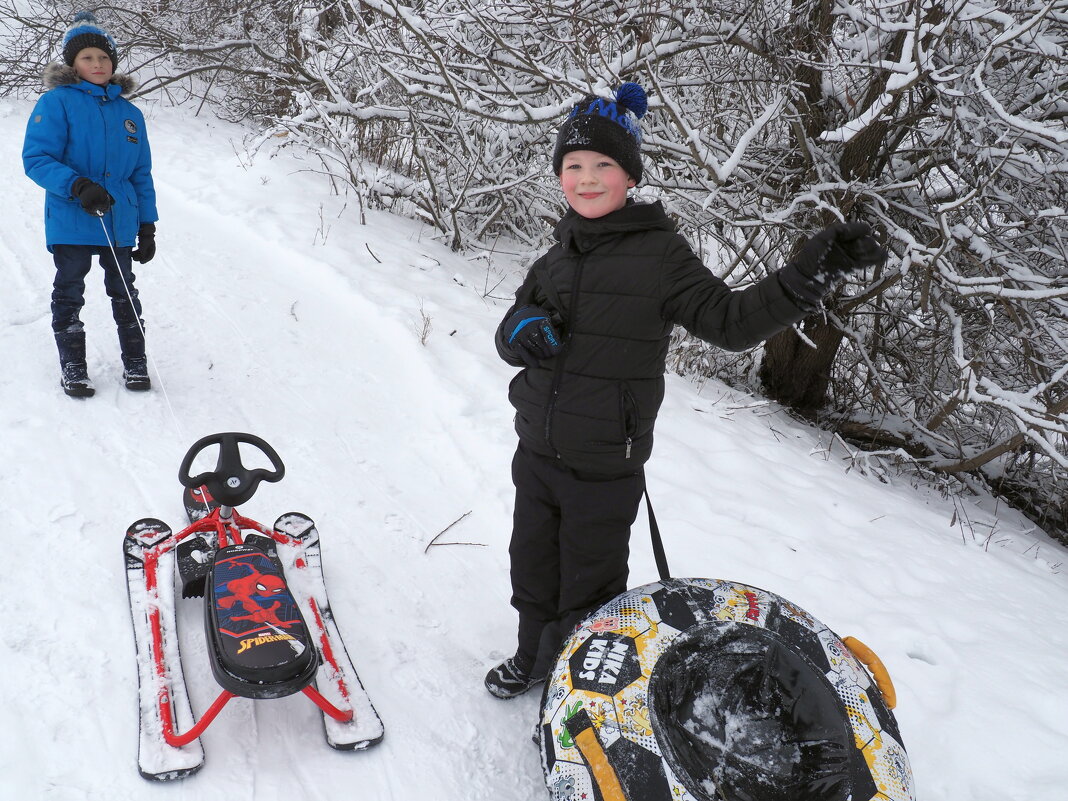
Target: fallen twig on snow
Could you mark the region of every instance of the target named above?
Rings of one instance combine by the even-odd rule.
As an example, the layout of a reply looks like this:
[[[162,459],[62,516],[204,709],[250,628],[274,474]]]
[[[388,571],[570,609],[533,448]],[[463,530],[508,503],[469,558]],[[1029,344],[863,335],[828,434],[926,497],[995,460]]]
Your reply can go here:
[[[471,514],[470,509],[454,521],[448,526],[433,537],[431,541],[426,546],[424,550],[424,554],[428,552],[431,546],[460,545],[465,545],[483,547],[487,547],[485,543],[465,542],[461,541],[437,542],[437,539],[469,515]]]

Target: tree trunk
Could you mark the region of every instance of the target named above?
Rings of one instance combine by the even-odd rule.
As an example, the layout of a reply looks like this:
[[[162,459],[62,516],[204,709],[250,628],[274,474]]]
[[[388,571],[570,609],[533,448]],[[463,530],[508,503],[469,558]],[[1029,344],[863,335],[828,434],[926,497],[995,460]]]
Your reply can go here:
[[[833,363],[843,336],[842,332],[824,320],[821,315],[811,315],[801,323],[802,332],[816,347],[804,340],[791,327],[767,340],[759,372],[759,378],[768,397],[803,414],[809,414],[824,406]]]

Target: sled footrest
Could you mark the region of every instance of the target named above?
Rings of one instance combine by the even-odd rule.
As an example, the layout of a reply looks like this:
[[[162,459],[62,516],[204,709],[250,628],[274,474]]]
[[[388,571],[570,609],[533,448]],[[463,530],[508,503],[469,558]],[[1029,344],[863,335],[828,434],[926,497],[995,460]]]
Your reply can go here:
[[[236,544],[219,549],[215,555],[206,584],[205,623],[213,673],[218,683],[226,690],[239,696],[258,699],[283,697],[301,691],[313,681],[318,664],[318,655],[298,606],[286,582],[280,566],[261,549],[248,544]]]
[[[206,578],[211,568],[212,547],[203,536],[198,536],[180,542],[176,549],[176,557],[179,574],[183,589],[182,598],[201,597],[205,594],[205,586]]]

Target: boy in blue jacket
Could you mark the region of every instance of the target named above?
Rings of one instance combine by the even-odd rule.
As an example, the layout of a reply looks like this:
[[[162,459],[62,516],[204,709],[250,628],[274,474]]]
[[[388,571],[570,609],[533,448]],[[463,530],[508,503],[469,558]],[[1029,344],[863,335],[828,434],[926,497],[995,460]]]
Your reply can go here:
[[[85,335],[79,312],[84,304],[84,282],[94,255],[98,256],[118,333],[127,390],[150,389],[140,305],[131,262],[147,263],[155,254],[156,207],[149,146],[143,114],[123,96],[134,89],[133,79],[115,73],[118,57],[115,41],[89,12],[81,12],[63,38],[62,63],[49,64],[44,73],[46,91],[37,102],[27,126],[23,152],[25,174],[46,190],[45,207],[46,246],[53,256],[56,269],[52,297],[52,325],[61,363],[61,385],[67,396],[90,397],[95,391],[87,372]]]
[[[498,353],[510,365],[522,368],[508,385],[519,442],[511,467],[516,492],[510,548],[512,604],[520,614],[516,654],[488,672],[484,684],[496,698],[513,698],[544,680],[563,639],[587,612],[627,589],[630,532],[644,488],[643,465],[652,453],[654,424],[664,395],[664,371],[670,336],[675,324],[716,346],[735,351],[750,348],[805,318],[844,275],[886,257],[865,223],[838,223],[813,236],[781,270],[742,290],[732,290],[700,261],[658,203],[636,203],[627,194],[642,178],[640,119],[648,109],[645,93],[637,84],[627,83],[611,98],[586,97],[575,106],[559,130],[552,164],[570,209],[556,226],[557,243],[531,267],[495,334]]]

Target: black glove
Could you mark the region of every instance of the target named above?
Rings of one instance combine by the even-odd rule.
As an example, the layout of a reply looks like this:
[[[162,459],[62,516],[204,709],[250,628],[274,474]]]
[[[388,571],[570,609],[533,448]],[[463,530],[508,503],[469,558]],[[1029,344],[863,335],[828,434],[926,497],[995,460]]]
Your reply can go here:
[[[525,305],[516,310],[502,325],[502,337],[511,349],[529,366],[536,367],[542,359],[548,359],[558,354],[563,348],[563,341],[554,327],[546,310],[536,305]]]
[[[154,257],[156,249],[154,240],[156,228],[154,223],[144,223],[140,225],[137,236],[137,247],[130,253],[133,260],[143,264],[148,262]]]
[[[114,199],[104,187],[84,177],[79,177],[72,183],[71,194],[80,201],[81,206],[86,212],[95,216],[103,216],[114,205]]]
[[[796,257],[780,271],[780,282],[798,299],[816,305],[839,280],[855,270],[880,263],[885,259],[887,254],[874,237],[870,225],[862,222],[838,222],[824,229],[804,243]]]

